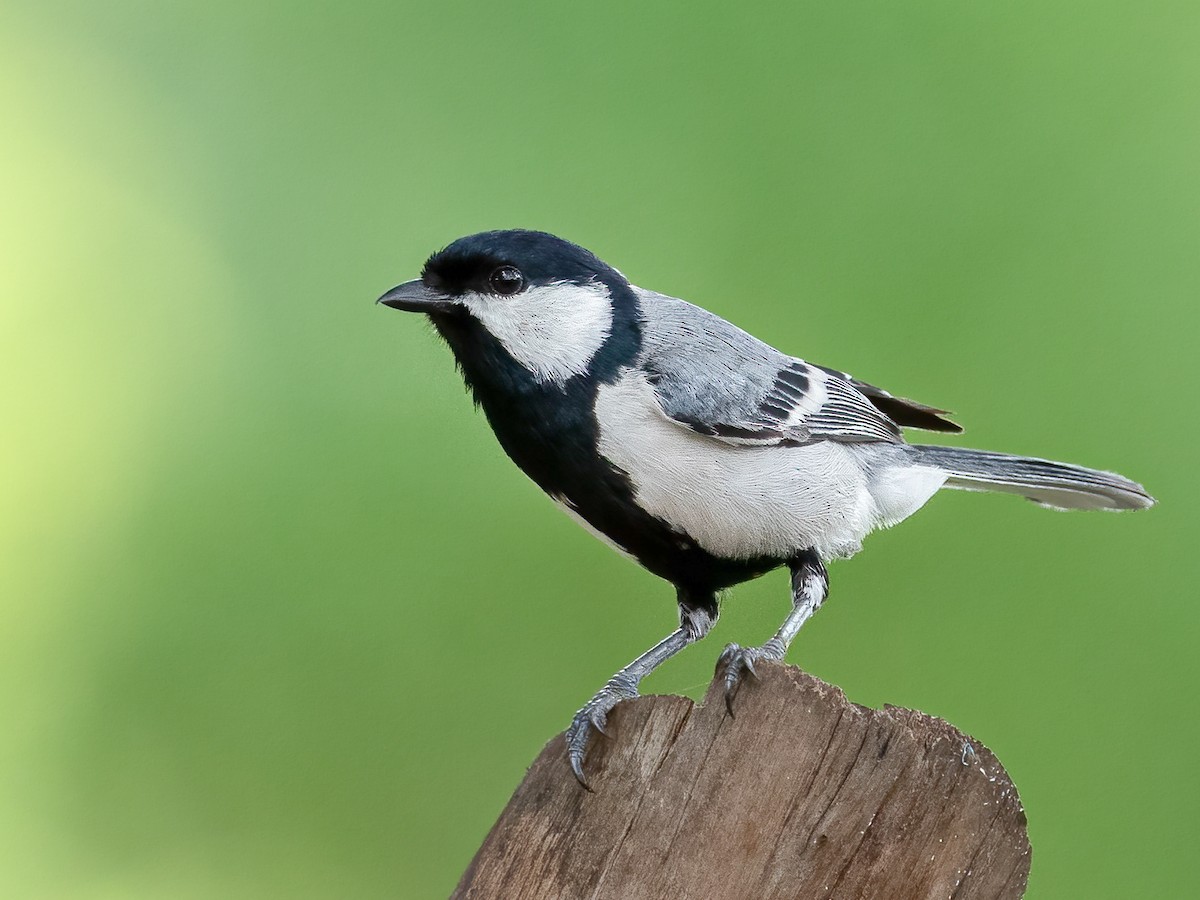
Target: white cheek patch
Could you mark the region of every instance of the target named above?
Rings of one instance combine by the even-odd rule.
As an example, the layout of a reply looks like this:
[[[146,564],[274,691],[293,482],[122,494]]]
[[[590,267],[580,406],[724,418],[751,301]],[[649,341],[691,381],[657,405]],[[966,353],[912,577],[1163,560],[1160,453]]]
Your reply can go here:
[[[558,283],[531,287],[512,297],[470,294],[460,301],[517,362],[530,371],[538,382],[563,381],[584,373],[612,330],[612,304],[607,288],[601,284]]]

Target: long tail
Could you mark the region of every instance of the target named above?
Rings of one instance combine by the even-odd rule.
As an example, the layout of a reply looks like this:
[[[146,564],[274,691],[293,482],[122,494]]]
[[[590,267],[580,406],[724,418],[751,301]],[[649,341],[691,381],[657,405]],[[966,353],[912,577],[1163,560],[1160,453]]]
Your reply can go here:
[[[1118,474],[1047,460],[963,448],[927,445],[912,445],[921,464],[933,466],[948,472],[947,487],[969,490],[1014,493],[1043,505],[1060,509],[1108,509],[1115,510],[1149,508],[1156,502],[1142,486]]]

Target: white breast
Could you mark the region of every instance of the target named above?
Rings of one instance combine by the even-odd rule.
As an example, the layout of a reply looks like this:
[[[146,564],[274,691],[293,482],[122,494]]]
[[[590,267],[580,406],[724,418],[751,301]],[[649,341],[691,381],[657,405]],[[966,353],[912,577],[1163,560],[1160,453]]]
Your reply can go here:
[[[869,489],[867,471],[847,445],[825,441],[803,446],[737,446],[696,433],[664,416],[644,373],[628,369],[616,383],[600,388],[595,410],[600,432],[599,451],[630,477],[638,505],[690,536],[709,553],[728,558],[781,557],[812,546],[824,559],[849,555],[857,551],[864,537],[880,519]]]

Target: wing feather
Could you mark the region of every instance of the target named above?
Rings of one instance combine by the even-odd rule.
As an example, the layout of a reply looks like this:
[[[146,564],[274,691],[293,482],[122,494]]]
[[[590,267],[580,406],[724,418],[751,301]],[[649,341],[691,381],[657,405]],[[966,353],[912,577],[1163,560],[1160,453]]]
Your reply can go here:
[[[640,362],[655,390],[656,398],[665,416],[697,432],[737,445],[803,444],[821,440],[856,442],[902,442],[900,427],[846,375],[787,356],[717,316],[678,299],[637,289],[643,315],[643,350]]]
[[[855,378],[847,373],[821,366],[818,366],[822,371],[846,381],[866,397],[878,409],[900,426],[918,428],[926,430],[951,433],[962,433],[962,427],[943,417],[952,414],[948,411],[896,396],[872,384]]]

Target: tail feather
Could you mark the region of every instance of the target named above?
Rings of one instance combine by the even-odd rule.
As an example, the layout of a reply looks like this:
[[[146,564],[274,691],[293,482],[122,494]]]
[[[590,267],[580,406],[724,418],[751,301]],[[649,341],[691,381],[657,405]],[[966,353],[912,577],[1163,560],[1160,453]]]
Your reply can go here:
[[[927,445],[912,445],[921,463],[948,472],[947,487],[969,490],[1015,493],[1040,504],[1061,509],[1108,509],[1115,510],[1149,508],[1156,502],[1142,486],[1118,474],[1047,460],[963,448]]]

